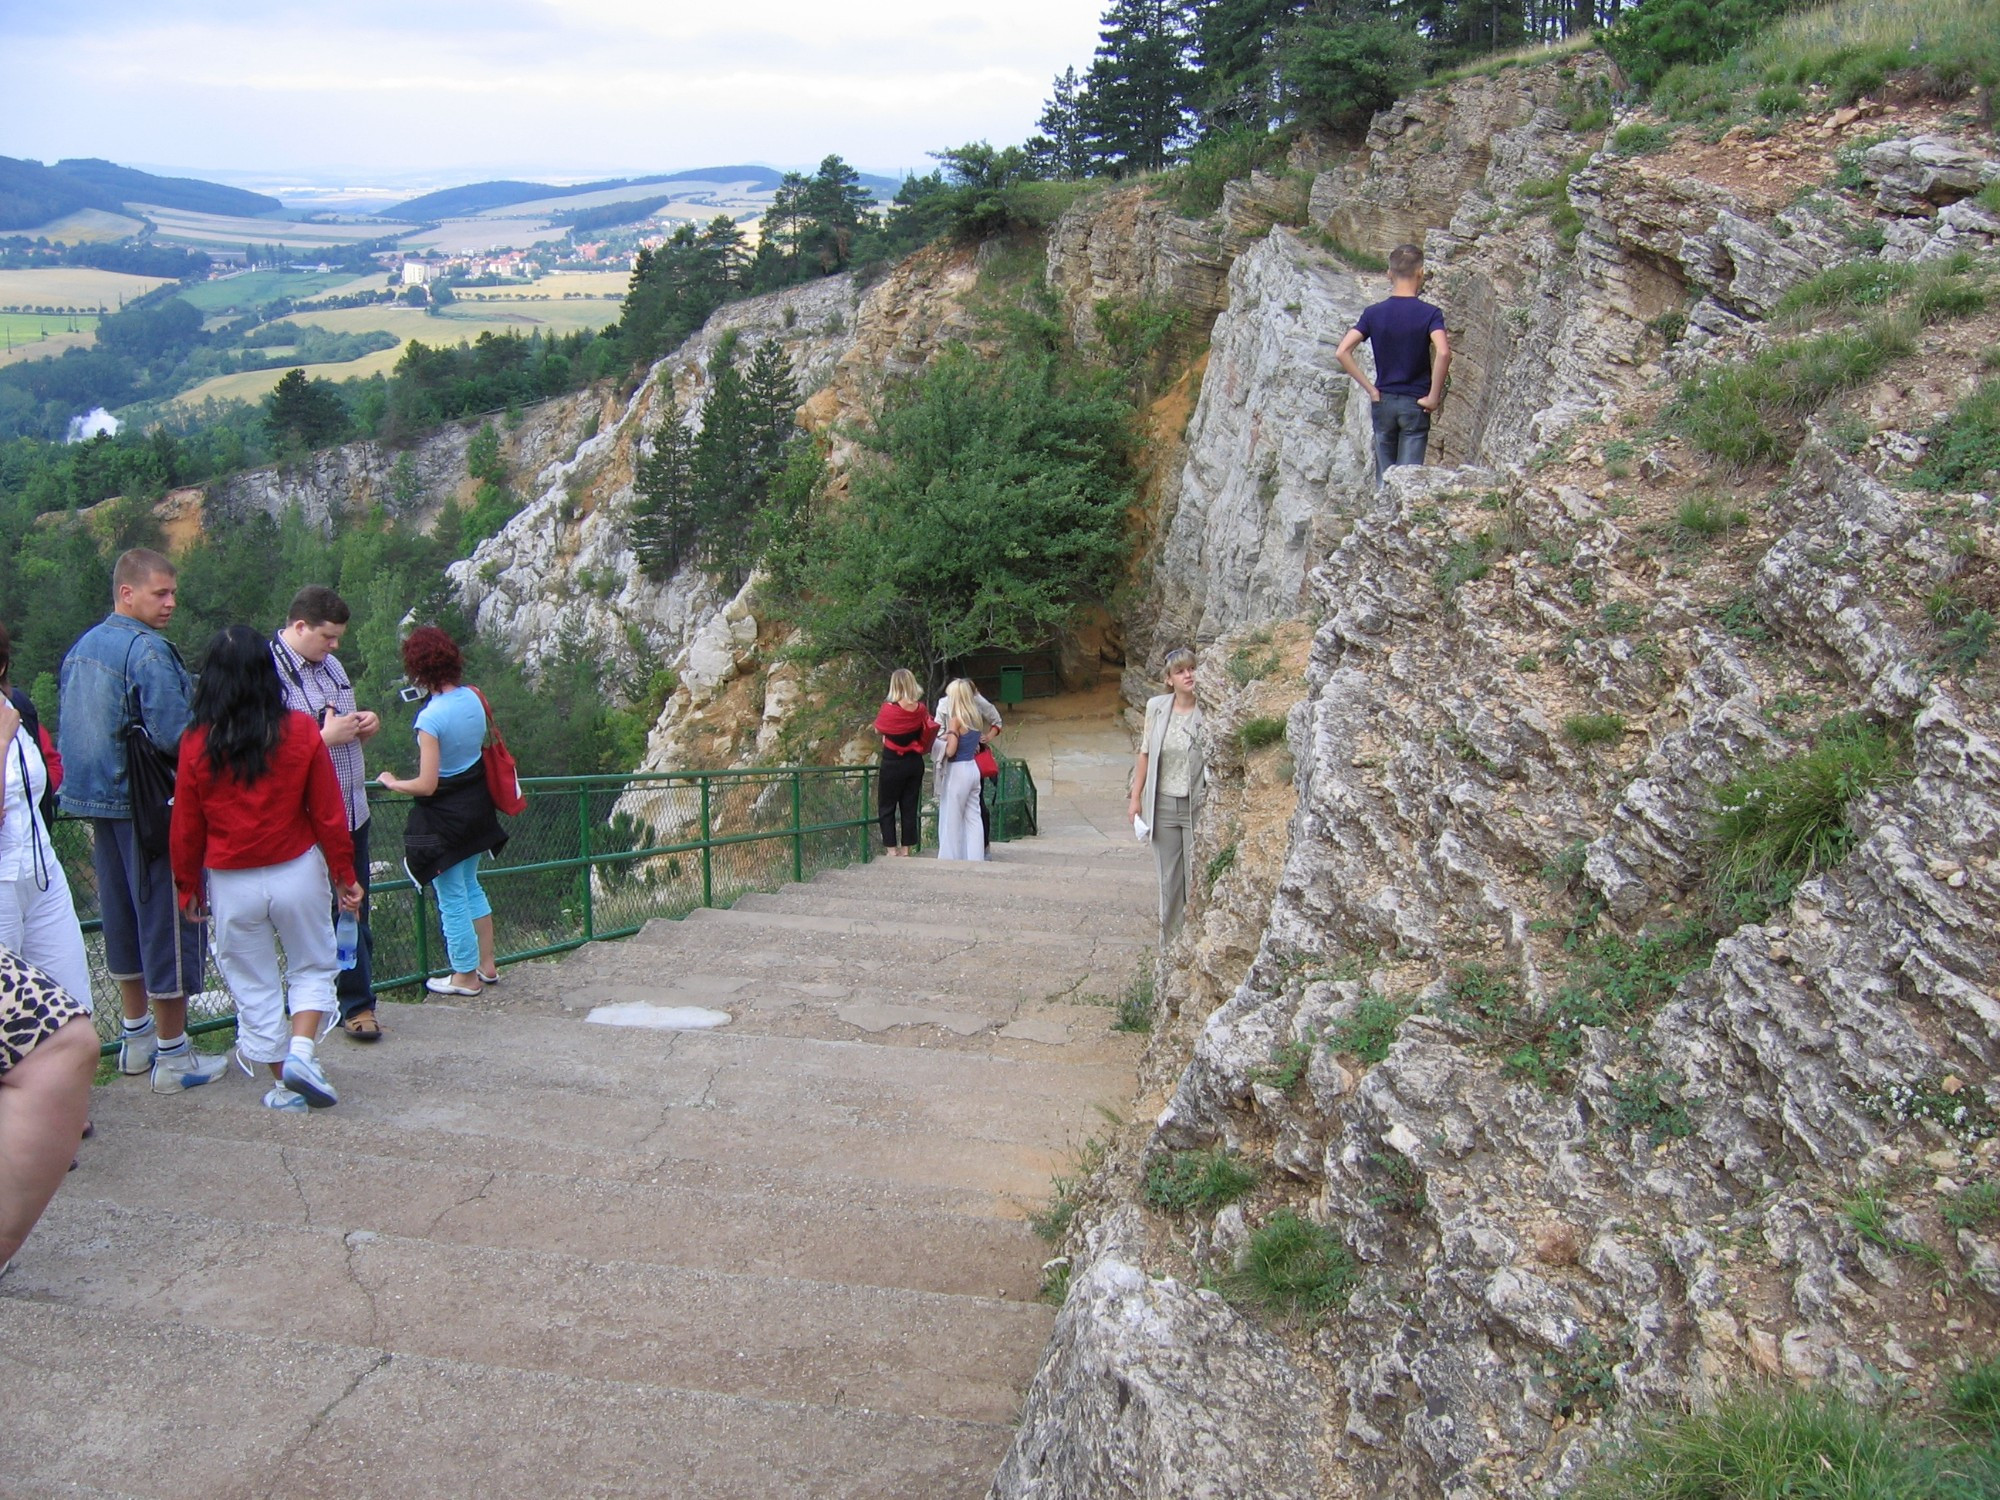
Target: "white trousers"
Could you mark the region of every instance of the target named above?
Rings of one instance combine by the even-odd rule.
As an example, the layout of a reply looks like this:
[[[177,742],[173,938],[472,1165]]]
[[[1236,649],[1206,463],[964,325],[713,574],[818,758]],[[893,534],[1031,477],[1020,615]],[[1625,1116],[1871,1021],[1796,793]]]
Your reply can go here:
[[[86,951],[70,888],[60,865],[51,858],[48,872],[49,888],[41,891],[33,875],[0,883],[0,945],[46,973],[90,1011],[92,1007],[91,977]]]
[[[980,811],[981,778],[977,762],[968,760],[945,763],[938,799],[939,855],[940,860],[982,861],[986,858]]]
[[[337,959],[331,918],[332,890],[324,859],[316,846],[285,864],[247,869],[206,871],[215,961],[237,1002],[237,1051],[246,1063],[281,1063],[288,1054],[291,1033],[286,1014],[288,997],[292,1014],[334,1011]],[[278,945],[283,945],[284,965],[282,981]]]

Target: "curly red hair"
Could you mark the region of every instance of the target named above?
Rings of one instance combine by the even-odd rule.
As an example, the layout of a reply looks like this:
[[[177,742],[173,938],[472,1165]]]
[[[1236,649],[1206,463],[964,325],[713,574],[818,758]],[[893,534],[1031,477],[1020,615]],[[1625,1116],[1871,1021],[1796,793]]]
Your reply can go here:
[[[446,632],[434,625],[419,626],[402,644],[401,657],[405,672],[413,683],[433,692],[456,686],[462,678],[463,660],[459,647]]]

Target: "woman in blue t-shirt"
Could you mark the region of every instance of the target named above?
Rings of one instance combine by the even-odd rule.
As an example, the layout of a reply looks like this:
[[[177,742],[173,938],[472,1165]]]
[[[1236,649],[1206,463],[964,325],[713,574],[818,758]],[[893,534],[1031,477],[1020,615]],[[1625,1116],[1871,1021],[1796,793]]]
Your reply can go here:
[[[402,662],[410,681],[430,694],[415,723],[420,765],[416,777],[404,779],[385,771],[376,778],[383,787],[416,796],[405,831],[405,866],[414,882],[433,886],[452,974],[425,980],[427,989],[440,995],[477,996],[485,985],[499,983],[491,908],[477,877],[481,856],[499,851],[507,841],[486,786],[482,753],[488,722],[484,699],[477,689],[460,683],[464,664],[457,644],[437,626],[422,626],[402,644]]]

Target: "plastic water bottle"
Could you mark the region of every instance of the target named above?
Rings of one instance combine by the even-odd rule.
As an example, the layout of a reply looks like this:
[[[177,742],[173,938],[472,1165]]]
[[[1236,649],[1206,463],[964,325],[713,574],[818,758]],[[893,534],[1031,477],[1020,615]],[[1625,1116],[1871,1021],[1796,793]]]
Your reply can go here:
[[[335,932],[338,967],[342,970],[350,970],[355,967],[358,957],[358,919],[354,912],[343,910],[339,914],[335,924]]]

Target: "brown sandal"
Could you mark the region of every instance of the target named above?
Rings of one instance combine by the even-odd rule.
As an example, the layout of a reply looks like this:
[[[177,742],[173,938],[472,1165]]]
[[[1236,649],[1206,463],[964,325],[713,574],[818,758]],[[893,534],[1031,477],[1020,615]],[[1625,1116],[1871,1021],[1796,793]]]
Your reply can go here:
[[[383,1033],[373,1009],[365,1011],[358,1012],[344,1020],[341,1024],[343,1030],[354,1039],[367,1042],[379,1040]]]

